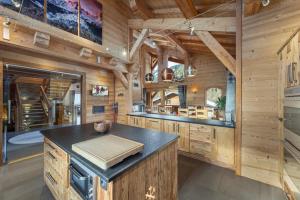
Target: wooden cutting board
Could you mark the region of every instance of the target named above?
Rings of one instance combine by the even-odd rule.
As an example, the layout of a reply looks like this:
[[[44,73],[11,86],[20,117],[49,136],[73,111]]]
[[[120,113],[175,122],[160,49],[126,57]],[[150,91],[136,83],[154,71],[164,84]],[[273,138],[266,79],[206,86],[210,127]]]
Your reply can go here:
[[[105,170],[124,160],[126,158],[139,152],[143,150],[144,144],[123,138],[113,135],[107,135],[101,137],[74,144],[72,146],[72,150],[104,170]]]

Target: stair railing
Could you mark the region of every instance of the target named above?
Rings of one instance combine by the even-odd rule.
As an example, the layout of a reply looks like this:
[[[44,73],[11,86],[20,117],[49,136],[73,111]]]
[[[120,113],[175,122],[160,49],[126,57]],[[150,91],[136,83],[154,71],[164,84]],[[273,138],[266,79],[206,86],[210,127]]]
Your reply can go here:
[[[48,98],[44,88],[43,86],[40,86],[40,97],[42,106],[45,113],[48,118],[48,122],[49,124],[53,124],[52,111],[52,105]]]

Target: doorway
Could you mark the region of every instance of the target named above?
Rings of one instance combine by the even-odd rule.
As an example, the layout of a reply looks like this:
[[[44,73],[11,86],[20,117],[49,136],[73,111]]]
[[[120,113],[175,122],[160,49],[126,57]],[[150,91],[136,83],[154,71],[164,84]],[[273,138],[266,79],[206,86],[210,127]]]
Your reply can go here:
[[[4,162],[12,162],[39,154],[43,153],[43,137],[40,131],[45,129],[49,129],[64,126],[79,124],[81,123],[81,97],[82,79],[81,75],[33,68],[24,66],[5,64],[3,70],[3,102],[5,114],[4,129],[4,140],[3,144],[4,156]]]

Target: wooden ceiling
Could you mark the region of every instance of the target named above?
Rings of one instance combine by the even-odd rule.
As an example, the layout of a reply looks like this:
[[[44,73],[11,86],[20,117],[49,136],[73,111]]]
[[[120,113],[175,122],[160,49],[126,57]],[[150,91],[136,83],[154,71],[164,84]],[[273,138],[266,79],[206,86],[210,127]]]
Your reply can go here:
[[[195,17],[200,18],[227,17],[235,17],[236,13],[236,5],[235,0],[122,0],[128,7],[132,9],[134,14],[131,18],[136,19],[141,19],[145,20],[152,19],[156,19],[181,18],[190,19]],[[150,29],[149,32],[148,39],[155,42],[158,46],[166,48],[178,48],[179,46],[185,50],[188,54],[212,54],[211,50],[207,47],[194,32],[191,36],[190,31],[182,30],[173,30],[167,31],[159,29]],[[210,32],[221,45],[234,57],[236,53],[235,49],[236,44],[235,33],[231,31],[227,32],[224,31],[220,32]],[[135,35],[139,35],[140,29],[135,30]]]

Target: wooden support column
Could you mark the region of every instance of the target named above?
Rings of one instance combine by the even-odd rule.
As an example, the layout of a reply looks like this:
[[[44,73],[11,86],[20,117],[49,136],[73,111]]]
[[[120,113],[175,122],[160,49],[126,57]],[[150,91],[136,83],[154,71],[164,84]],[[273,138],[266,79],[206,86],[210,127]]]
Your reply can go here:
[[[207,31],[194,31],[203,42],[214,54],[224,65],[235,77],[236,74],[236,62],[235,60],[219,42]]]
[[[129,58],[131,61],[134,55],[138,50],[140,48],[144,41],[146,36],[148,35],[149,31],[148,29],[143,29],[134,44],[131,50],[130,51]]]
[[[133,101],[133,75],[132,73],[128,73],[127,75],[128,85],[128,95],[127,93],[128,98],[126,102],[127,102],[126,106],[127,110],[127,113],[131,113],[133,110],[132,111]]]
[[[237,175],[241,175],[241,158],[242,128],[242,0],[237,0],[236,3],[236,19],[237,25],[236,40],[236,118],[235,139],[235,161],[236,173]]]
[[[0,59],[0,150],[1,148],[0,155],[0,166],[2,166],[3,156],[3,141],[4,143],[3,138],[3,133],[4,135],[3,130],[3,92],[4,94],[3,87],[3,62],[1,58]]]

